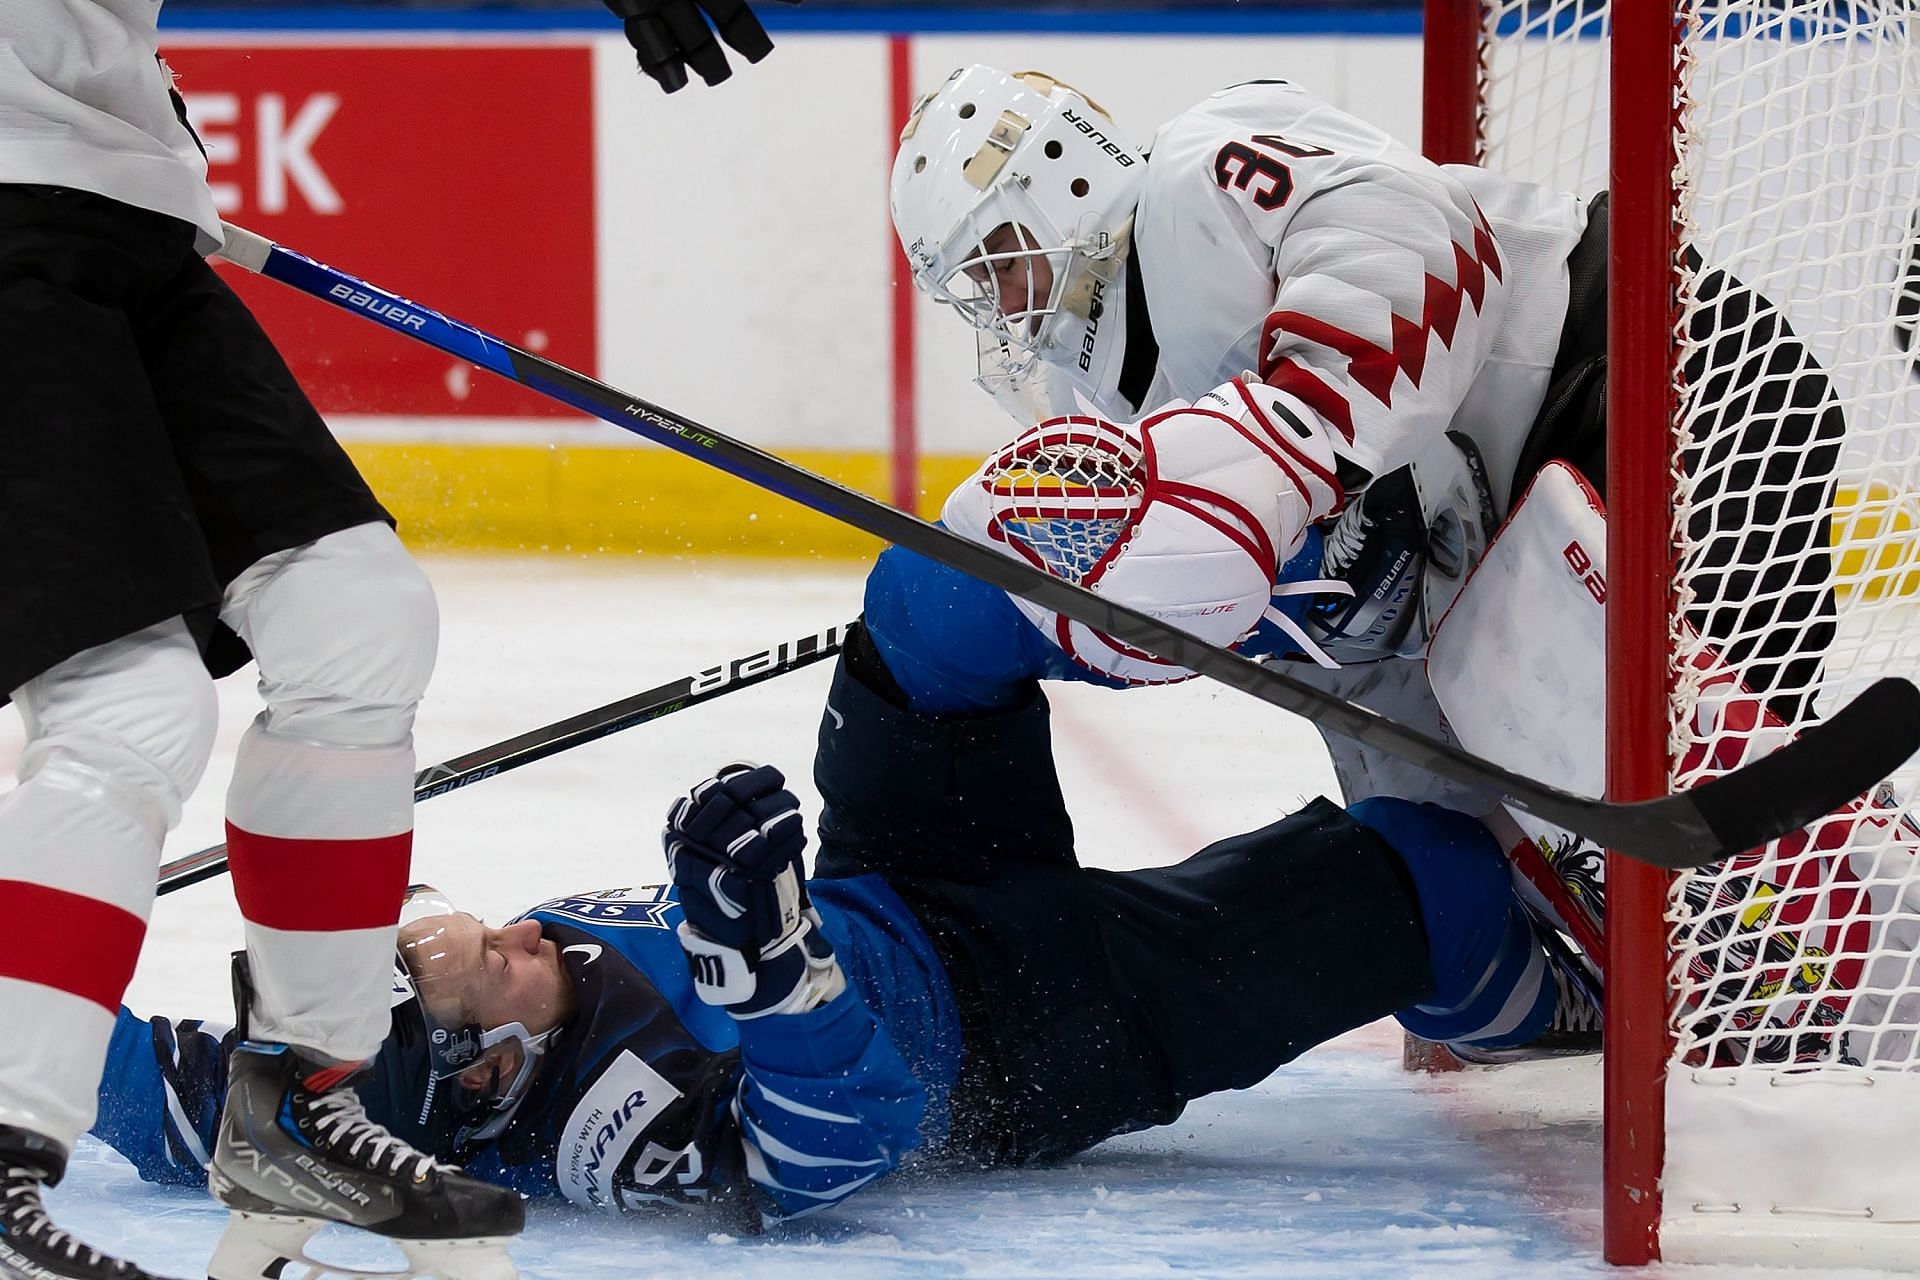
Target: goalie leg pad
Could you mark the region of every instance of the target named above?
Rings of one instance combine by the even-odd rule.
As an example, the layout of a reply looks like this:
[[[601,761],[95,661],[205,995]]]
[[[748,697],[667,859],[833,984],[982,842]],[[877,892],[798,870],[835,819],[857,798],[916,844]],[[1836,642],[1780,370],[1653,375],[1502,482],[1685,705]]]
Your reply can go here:
[[[1680,929],[1689,957],[1684,973],[1683,1055],[1690,1061],[1735,1064],[1748,1061],[1907,1060],[1908,1036],[1846,1036],[1831,1030],[1843,1024],[1876,1025],[1887,1007],[1878,991],[1903,985],[1898,974],[1866,975],[1864,958],[1877,952],[1898,962],[1903,906],[1897,893],[1917,844],[1888,805],[1857,802],[1778,842],[1687,878]],[[1605,516],[1598,494],[1564,463],[1543,467],[1435,636],[1427,663],[1434,690],[1463,746],[1577,792],[1599,795],[1604,786],[1604,684]],[[1696,648],[1682,677],[1697,689],[1690,744],[1677,771],[1684,785],[1733,770],[1789,739],[1792,729],[1713,649]],[[1547,850],[1580,850],[1578,839],[1516,810],[1514,822]],[[1516,615],[1538,617],[1542,625],[1513,625]]]

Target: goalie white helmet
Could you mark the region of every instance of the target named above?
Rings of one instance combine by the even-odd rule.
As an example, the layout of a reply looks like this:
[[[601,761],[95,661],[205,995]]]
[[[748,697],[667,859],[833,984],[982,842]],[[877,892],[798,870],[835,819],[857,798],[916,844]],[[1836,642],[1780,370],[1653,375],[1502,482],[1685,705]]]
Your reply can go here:
[[[1101,106],[1070,86],[1040,72],[1007,73],[976,64],[956,71],[935,91],[921,98],[903,131],[891,178],[889,208],[919,290],[956,310],[981,336],[980,384],[1007,404],[1043,371],[1042,360],[1064,369],[1089,390],[1099,388],[1119,339],[1118,285],[1132,216],[1144,181],[1145,163]]]

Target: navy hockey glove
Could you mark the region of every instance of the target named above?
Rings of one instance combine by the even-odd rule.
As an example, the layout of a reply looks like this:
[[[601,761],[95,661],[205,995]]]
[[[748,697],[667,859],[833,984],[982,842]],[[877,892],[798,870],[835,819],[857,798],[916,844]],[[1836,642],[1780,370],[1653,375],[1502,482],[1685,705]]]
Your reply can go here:
[[[809,1011],[830,1000],[846,985],[807,893],[802,857],[807,838],[797,799],[784,787],[784,776],[772,766],[728,765],[672,805],[662,841],[685,918],[677,931],[700,998],[740,1018]]]
[[[635,50],[640,69],[657,82],[665,92],[672,93],[687,85],[687,67],[697,72],[708,85],[716,85],[732,75],[726,56],[714,33],[750,62],[758,62],[772,50],[771,39],[744,0],[603,0],[624,21],[625,35]]]

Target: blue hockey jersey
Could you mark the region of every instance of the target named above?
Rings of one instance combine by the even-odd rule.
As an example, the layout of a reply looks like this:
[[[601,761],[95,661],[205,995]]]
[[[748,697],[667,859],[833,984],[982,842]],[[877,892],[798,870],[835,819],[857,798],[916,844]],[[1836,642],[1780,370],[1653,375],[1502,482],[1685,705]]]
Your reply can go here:
[[[534,1082],[497,1139],[447,1154],[477,1174],[535,1196],[558,1194],[581,1206],[632,1210],[663,1204],[720,1206],[744,1225],[794,1217],[834,1203],[899,1166],[911,1150],[937,1149],[947,1136],[947,1099],[960,1066],[961,1032],[951,987],[923,927],[879,877],[814,881],[809,890],[849,982],[846,991],[816,1011],[739,1022],[698,1000],[674,931],[681,913],[671,886],[607,890],[545,902],[525,913],[560,947],[579,1011],[554,1037]],[[203,1183],[232,1035],[222,1026],[160,1017],[142,1021],[123,1009],[114,1033],[95,1133],[130,1158],[149,1180]],[[378,1089],[363,1091],[371,1115],[403,1133],[416,1131],[418,1097],[383,1096]]]

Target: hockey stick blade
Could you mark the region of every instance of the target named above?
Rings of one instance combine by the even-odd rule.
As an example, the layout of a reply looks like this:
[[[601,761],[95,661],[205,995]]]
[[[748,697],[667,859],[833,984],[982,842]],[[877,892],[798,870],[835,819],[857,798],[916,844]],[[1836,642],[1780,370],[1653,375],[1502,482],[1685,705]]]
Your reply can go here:
[[[1583,797],[1518,774],[1282,673],[945,530],[765,452],[229,224],[224,255],[237,264],[368,319],[882,539],[947,565],[1135,647],[1311,720],[1320,727],[1389,753],[1447,779],[1480,789],[1638,860],[1669,868],[1705,865],[1777,838],[1863,794],[1920,748],[1920,718],[1882,719],[1871,702],[1863,715],[1840,717],[1807,731],[1802,740],[1821,768],[1769,771],[1757,787],[1736,772],[1712,783],[1711,820],[1699,801],[1707,789],[1622,805]],[[1754,801],[1760,790],[1772,790],[1764,806]]]
[[[416,803],[481,782],[522,766],[814,664],[839,653],[848,627],[844,624],[715,666],[417,771],[413,798]],[[224,873],[229,860],[224,842],[165,863],[160,869],[157,892],[163,895]]]
[[[1834,806],[1815,803],[1815,791],[1836,792],[1862,776],[1886,777],[1902,765],[1915,749],[1904,729],[1920,719],[1920,691],[1906,679],[1883,677],[1830,717],[1802,733],[1797,739],[1740,769],[1685,792],[1651,804],[1690,797],[1702,821],[1722,847],[1735,850],[1753,849],[1777,837],[1777,832],[1805,827],[1834,810]]]

